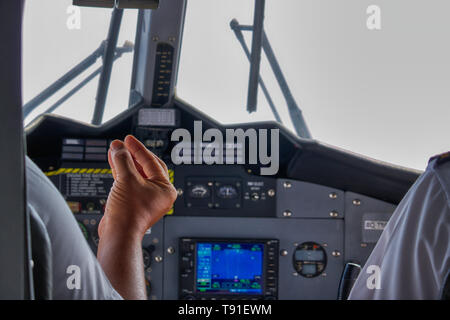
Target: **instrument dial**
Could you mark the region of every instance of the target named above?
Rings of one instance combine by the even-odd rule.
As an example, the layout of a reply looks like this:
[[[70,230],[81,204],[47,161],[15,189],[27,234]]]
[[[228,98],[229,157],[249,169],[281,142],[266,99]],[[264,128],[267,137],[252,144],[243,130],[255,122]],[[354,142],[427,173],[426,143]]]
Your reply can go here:
[[[217,196],[223,199],[233,199],[237,197],[238,196],[238,192],[236,188],[234,186],[230,185],[224,185],[220,187],[217,192]]]
[[[294,268],[298,274],[307,278],[310,278],[318,276],[324,271],[327,263],[327,257],[325,249],[320,245],[316,243],[312,242],[306,242],[297,246],[296,250],[294,251],[293,262]]]
[[[192,186],[189,191],[189,194],[191,198],[197,198],[201,199],[206,198],[210,196],[210,192],[208,187],[202,184],[197,184],[193,186]]]

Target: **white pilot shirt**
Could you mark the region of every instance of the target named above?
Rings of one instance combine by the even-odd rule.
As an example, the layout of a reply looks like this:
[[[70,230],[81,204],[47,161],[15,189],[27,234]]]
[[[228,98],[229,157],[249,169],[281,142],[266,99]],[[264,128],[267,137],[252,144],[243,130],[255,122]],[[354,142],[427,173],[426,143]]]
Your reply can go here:
[[[348,299],[440,299],[444,283],[450,268],[450,152],[431,159],[426,170],[411,188],[397,207],[355,283]]]
[[[38,214],[46,226],[51,242],[53,260],[52,264],[53,280],[53,299],[59,300],[80,299],[123,299],[112,286],[82,234],[77,222],[62,196],[53,184],[30,159],[26,156],[27,202]],[[79,275],[79,282],[72,277]]]

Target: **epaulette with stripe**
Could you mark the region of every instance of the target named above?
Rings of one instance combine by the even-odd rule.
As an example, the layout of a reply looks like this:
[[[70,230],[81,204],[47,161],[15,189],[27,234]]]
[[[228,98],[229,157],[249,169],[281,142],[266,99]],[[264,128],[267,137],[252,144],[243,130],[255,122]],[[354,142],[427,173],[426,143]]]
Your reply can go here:
[[[430,158],[429,163],[435,160],[436,160],[435,165],[436,166],[438,166],[442,164],[443,163],[450,161],[450,151],[445,153],[444,153],[434,156]]]

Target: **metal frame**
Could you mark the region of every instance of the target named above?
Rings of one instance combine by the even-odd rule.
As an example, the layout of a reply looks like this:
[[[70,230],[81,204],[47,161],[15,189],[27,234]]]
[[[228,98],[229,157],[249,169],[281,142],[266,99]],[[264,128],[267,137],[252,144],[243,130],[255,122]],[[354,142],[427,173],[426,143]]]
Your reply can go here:
[[[50,113],[57,109],[57,108],[81,89],[102,72],[103,66],[101,66],[90,74],[83,80],[78,84],[62,97],[59,99],[51,106],[42,113]],[[127,43],[122,47],[116,48],[115,56],[114,57],[114,61],[121,57],[124,52],[130,52],[134,49],[132,45]]]
[[[105,51],[103,57],[103,65],[99,79],[97,90],[96,102],[91,123],[96,125],[101,124],[103,116],[111,76],[112,68],[115,56],[115,52],[117,45],[123,13],[123,9],[114,8],[112,13]]]
[[[256,112],[257,108],[257,103],[258,87],[260,70],[263,33],[264,12],[265,8],[265,0],[255,0],[254,19],[252,31],[252,44],[250,56],[250,63],[249,82],[248,89],[247,106],[247,110],[249,113]]]
[[[29,299],[33,297],[31,267],[29,219],[25,204],[26,198],[25,167],[21,88],[22,17],[24,0],[15,1],[0,1],[0,32],[2,36],[3,47],[0,53],[0,95],[2,99],[0,110],[0,148],[6,156],[0,157],[0,203],[2,204],[0,212],[0,299]]]
[[[234,32],[237,39],[240,43],[244,51],[244,52],[249,60],[249,62],[251,62],[251,58],[249,49],[246,43],[239,24],[237,20],[235,19],[234,19],[230,22],[230,26]],[[283,123],[274,103],[266,86],[265,83],[260,75],[258,75],[258,81],[262,91],[277,122]]]
[[[102,56],[106,44],[105,40],[94,52],[70,70],[64,75],[26,104],[23,106],[24,119],[41,104],[61,89],[95,63],[98,58]],[[103,66],[101,66],[94,71],[51,106],[42,113],[54,112],[58,107],[91,81],[93,79],[102,72]],[[114,61],[122,56],[123,53],[130,52],[134,49],[131,43],[125,43],[123,47],[116,48],[115,52]]]
[[[135,41],[136,45],[131,85],[130,101],[129,106],[133,105],[137,96],[142,97],[144,103],[150,107],[153,99],[154,75],[156,68],[156,57],[158,44],[167,43],[174,47],[171,75],[169,99],[169,104],[173,99],[175,91],[184,23],[186,7],[186,0],[165,0],[160,2],[160,7],[156,10],[140,10]]]
[[[25,118],[36,108],[54,94],[78,76],[97,61],[97,59],[103,55],[105,44],[103,41],[102,44],[91,54],[61,77],[57,80],[51,85],[23,106],[23,113]]]
[[[291,92],[283,73],[274,53],[267,37],[265,31],[263,31],[263,49],[265,53],[278,83],[286,101],[291,120],[297,133],[300,137],[307,138],[311,138],[311,135],[305,121],[300,108],[298,106]]]
[[[311,135],[303,116],[301,110],[298,106],[292,94],[270,43],[264,29],[262,32],[262,41],[261,45],[282,92],[286,102],[291,120],[298,136],[305,138],[311,138]],[[237,39],[240,43],[251,64],[256,63],[250,58],[248,49],[243,36],[242,31],[253,31],[255,27],[246,25],[240,25],[236,19],[233,19],[230,23],[230,27],[234,32]],[[263,80],[259,75],[257,81],[260,84],[265,96],[274,115],[278,122],[282,122]],[[249,100],[254,99],[249,97]],[[249,89],[249,96],[251,93]]]

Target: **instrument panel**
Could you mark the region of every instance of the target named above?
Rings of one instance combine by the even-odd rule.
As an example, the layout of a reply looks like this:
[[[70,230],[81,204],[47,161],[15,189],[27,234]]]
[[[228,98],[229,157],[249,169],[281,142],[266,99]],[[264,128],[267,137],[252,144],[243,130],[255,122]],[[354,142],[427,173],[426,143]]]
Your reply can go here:
[[[98,242],[98,227],[113,180],[107,160],[107,150],[111,141],[132,133],[168,164],[171,181],[179,194],[172,209],[148,231],[143,240],[143,251],[148,298],[153,300],[166,299],[336,299],[340,277],[345,263],[350,261],[364,264],[380,235],[396,206],[397,199],[389,198],[390,193],[381,194],[392,182],[399,191],[399,182],[387,179],[384,188],[367,193],[364,188],[370,183],[370,179],[363,183],[357,179],[368,174],[355,166],[351,171],[332,170],[341,159],[325,164],[321,157],[313,159],[330,180],[323,180],[320,174],[310,175],[298,170],[301,162],[306,169],[310,164],[307,157],[299,159],[297,154],[306,150],[309,142],[299,141],[282,132],[280,139],[280,172],[273,176],[261,176],[257,166],[241,164],[220,165],[198,164],[173,164],[170,153],[174,144],[170,139],[172,131],[180,127],[193,131],[192,121],[200,119],[210,126],[216,125],[193,109],[179,103],[167,112],[151,111],[144,107],[134,109],[98,129],[48,115],[27,129],[28,154],[41,168],[65,198],[92,250],[96,253]],[[416,176],[411,173],[395,171],[402,176],[405,192]],[[359,189],[346,181],[346,177],[354,175],[353,183],[364,187]],[[332,177],[341,173],[339,180]],[[336,151],[330,149],[328,155]]]

